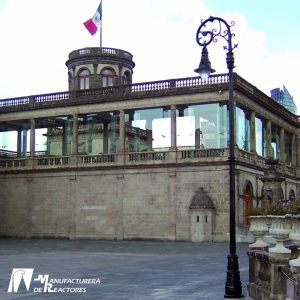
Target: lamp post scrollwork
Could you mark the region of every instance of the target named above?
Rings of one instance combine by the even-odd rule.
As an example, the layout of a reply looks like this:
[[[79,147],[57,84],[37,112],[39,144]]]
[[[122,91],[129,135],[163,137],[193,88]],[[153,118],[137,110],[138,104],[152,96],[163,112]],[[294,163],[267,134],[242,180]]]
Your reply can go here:
[[[211,73],[215,72],[215,70],[211,68],[211,64],[209,60],[207,46],[212,42],[216,43],[220,37],[228,43],[224,46],[224,50],[227,50],[226,57],[226,61],[228,70],[229,94],[229,155],[228,159],[229,165],[229,208],[230,212],[229,219],[230,252],[227,257],[227,270],[224,298],[242,298],[242,285],[241,285],[239,268],[238,257],[236,253],[236,225],[235,190],[235,170],[236,166],[235,149],[235,121],[233,89],[233,79],[234,57],[233,51],[237,46],[237,44],[232,45],[232,39],[234,35],[231,31],[231,27],[236,23],[232,22],[229,24],[222,18],[212,16],[202,22],[197,31],[196,40],[199,45],[203,47],[201,60],[199,66],[195,71],[200,74],[200,75],[203,80],[207,80]]]

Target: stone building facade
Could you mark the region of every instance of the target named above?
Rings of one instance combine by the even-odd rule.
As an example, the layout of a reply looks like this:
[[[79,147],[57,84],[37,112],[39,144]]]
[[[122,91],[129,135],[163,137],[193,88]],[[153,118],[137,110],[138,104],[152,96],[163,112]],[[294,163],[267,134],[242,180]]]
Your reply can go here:
[[[150,239],[192,241],[227,241],[229,217],[228,108],[228,74],[215,75],[204,81],[197,77],[131,84],[134,65],[131,54],[123,50],[108,48],[86,48],[71,52],[67,62],[70,91],[64,92],[0,100],[0,236],[113,239]],[[299,157],[300,135],[298,118],[238,75],[234,73],[234,92],[236,127],[235,131],[237,232],[239,241],[248,238],[247,209],[261,205],[261,199],[268,194],[273,200],[272,183],[266,179],[270,173],[270,158],[276,161],[274,174],[282,179],[277,187],[285,198],[299,196]]]

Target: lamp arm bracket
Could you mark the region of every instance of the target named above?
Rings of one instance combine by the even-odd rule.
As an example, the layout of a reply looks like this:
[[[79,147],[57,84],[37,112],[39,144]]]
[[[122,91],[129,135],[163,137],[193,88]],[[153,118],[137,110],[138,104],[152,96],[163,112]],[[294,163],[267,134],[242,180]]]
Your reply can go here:
[[[209,45],[212,42],[216,43],[219,37],[223,38],[227,42],[227,46],[222,47],[230,52],[237,47],[237,44],[232,45],[232,38],[236,35],[233,33],[231,33],[231,27],[235,25],[235,21],[232,21],[228,24],[224,19],[217,17],[210,16],[206,21],[201,20],[201,24],[198,29],[196,35],[196,39],[197,43],[201,46]]]

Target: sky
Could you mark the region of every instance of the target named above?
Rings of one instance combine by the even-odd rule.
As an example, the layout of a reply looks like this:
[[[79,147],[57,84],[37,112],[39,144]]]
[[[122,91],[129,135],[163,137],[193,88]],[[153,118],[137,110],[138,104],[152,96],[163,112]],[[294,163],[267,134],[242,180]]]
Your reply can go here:
[[[236,67],[234,71],[270,96],[270,89],[285,86],[293,97],[300,114],[300,41],[298,37],[300,26],[300,0],[294,0],[166,0],[103,0],[103,22],[102,26],[103,38],[103,46],[126,50],[133,54],[135,65],[133,77],[133,83],[197,76],[194,70],[198,67],[201,55],[201,48],[196,42],[195,36],[201,21],[212,15],[224,18],[227,22],[234,21],[235,25],[231,29],[235,36],[232,43],[239,45],[234,51]],[[101,0],[0,0],[0,99],[64,91],[68,89],[67,69],[65,63],[71,50],[99,46],[99,33],[92,37],[82,23],[93,16]],[[217,43],[209,46],[209,55],[212,66],[219,74],[227,72],[225,42],[220,38]]]

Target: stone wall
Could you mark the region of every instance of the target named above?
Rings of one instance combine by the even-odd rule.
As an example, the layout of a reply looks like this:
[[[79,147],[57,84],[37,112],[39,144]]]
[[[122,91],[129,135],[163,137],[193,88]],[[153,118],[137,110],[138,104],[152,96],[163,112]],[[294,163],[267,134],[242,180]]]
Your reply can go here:
[[[0,197],[1,201],[0,220],[0,235],[5,236],[28,237],[55,237],[109,239],[146,239],[179,240],[186,241],[191,240],[191,211],[189,207],[194,193],[200,186],[211,197],[214,206],[213,241],[227,240],[229,208],[228,202],[228,166],[204,166],[175,168],[170,167],[160,168],[141,168],[106,170],[85,170],[57,172],[53,171],[0,175]]]

